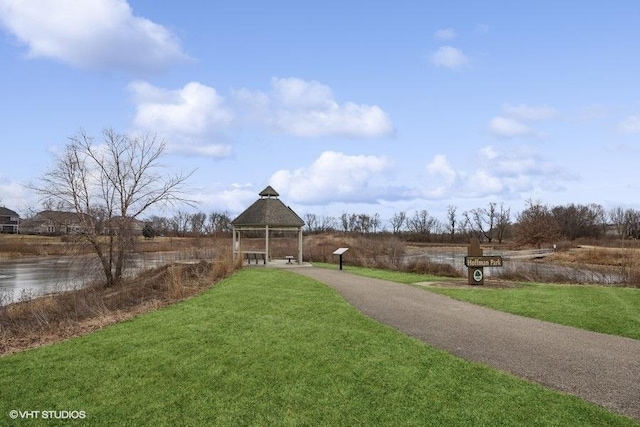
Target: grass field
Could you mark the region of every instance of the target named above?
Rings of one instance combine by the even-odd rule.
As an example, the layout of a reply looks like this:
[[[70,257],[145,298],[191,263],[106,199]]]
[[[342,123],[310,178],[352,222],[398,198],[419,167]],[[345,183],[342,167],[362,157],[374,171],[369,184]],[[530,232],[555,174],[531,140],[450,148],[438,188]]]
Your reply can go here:
[[[449,296],[454,298],[506,312],[598,332],[627,337],[640,340],[640,289],[634,288],[576,285],[563,285],[523,283],[515,288],[492,288],[480,286],[475,289],[464,289],[440,287],[427,287],[429,291]],[[348,266],[345,270],[356,274],[409,284],[426,281],[444,281],[449,279],[397,272]],[[335,265],[324,264],[335,269]]]
[[[568,425],[627,426],[639,424],[574,397],[557,393],[484,367],[457,359],[363,316],[346,303],[338,294],[315,281],[286,271],[263,269],[245,269],[203,294],[186,301],[82,337],[51,346],[0,358],[0,425],[70,425],[64,420],[11,420],[9,411],[84,411],[86,418],[77,425],[227,425],[328,425],[332,426],[375,425],[564,426]]]

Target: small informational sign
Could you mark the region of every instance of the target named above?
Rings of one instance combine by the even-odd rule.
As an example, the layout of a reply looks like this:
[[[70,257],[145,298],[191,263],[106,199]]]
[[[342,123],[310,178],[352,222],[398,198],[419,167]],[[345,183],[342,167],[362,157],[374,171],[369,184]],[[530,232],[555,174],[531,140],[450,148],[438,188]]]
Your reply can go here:
[[[473,273],[473,278],[475,282],[479,283],[483,281],[483,270],[480,268],[476,269],[475,269]]]
[[[342,248],[339,248],[333,252],[334,255],[338,255],[339,257],[339,269],[342,270],[343,268],[343,258],[342,260],[343,255],[347,250],[348,252],[348,248]]]

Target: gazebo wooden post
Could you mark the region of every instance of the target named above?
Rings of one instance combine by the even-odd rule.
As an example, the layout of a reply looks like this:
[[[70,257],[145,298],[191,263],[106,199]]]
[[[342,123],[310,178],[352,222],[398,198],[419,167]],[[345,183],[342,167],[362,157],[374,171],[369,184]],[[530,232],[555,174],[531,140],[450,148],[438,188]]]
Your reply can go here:
[[[234,262],[236,261],[237,257],[237,250],[239,245],[239,241],[236,240],[237,235],[236,234],[236,229],[234,225],[232,228],[232,257]]]
[[[303,242],[303,238],[302,227],[299,227],[298,230],[298,264],[302,266],[302,254]]]
[[[265,264],[268,265],[269,263],[270,254],[269,245],[269,224],[265,225]]]

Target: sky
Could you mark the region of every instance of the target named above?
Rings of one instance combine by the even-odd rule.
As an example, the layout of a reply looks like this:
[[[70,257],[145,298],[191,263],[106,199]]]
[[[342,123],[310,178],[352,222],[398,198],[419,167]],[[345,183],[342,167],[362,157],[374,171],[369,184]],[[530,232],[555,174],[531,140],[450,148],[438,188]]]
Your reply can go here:
[[[0,0],[0,204],[21,213],[39,206],[38,198],[27,188],[48,170],[69,138],[82,130],[98,138],[105,127],[124,133],[149,132],[166,141],[168,150],[162,163],[170,170],[192,171],[189,197],[197,201],[196,211],[241,213],[270,184],[299,215],[340,216],[342,212],[379,214],[383,220],[400,211],[425,210],[443,221],[448,206],[455,206],[459,213],[495,202],[511,209],[513,217],[531,201],[554,205],[598,203],[605,207],[640,208],[640,2],[630,1],[431,1],[301,1],[97,0]]]

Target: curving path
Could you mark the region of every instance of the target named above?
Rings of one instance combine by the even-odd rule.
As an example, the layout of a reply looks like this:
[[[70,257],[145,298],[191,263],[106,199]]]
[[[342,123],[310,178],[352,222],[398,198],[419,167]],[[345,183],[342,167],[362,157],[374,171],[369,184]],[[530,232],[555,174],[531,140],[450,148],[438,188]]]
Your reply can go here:
[[[640,341],[621,337],[597,333],[505,313],[463,302],[402,284],[354,275],[343,271],[310,267],[291,270],[299,274],[314,278],[336,289],[347,301],[366,315],[436,347],[468,360],[483,363],[526,379],[574,395],[640,421]]]

